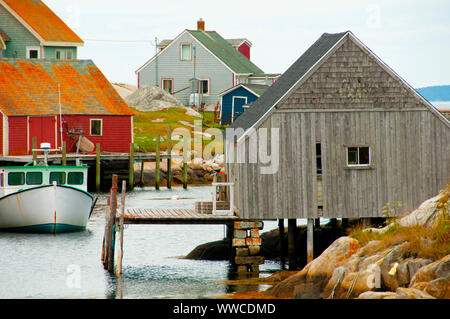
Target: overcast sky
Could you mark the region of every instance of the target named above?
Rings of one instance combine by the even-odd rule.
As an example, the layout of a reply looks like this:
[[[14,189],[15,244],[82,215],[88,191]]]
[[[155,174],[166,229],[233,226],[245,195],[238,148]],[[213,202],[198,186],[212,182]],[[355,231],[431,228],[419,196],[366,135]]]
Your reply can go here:
[[[85,46],[79,49],[78,58],[83,59],[92,59],[111,82],[137,84],[134,71],[155,54],[154,40],[173,39],[185,29],[195,29],[197,19],[202,18],[206,23],[206,30],[215,30],[224,38],[247,38],[252,42],[251,57],[253,62],[267,73],[283,73],[323,32],[334,33],[350,30],[385,62],[414,87],[450,84],[450,1],[399,1],[340,1],[258,0],[189,0],[151,1],[133,0],[44,0],[46,4],[62,18],[85,42]]]

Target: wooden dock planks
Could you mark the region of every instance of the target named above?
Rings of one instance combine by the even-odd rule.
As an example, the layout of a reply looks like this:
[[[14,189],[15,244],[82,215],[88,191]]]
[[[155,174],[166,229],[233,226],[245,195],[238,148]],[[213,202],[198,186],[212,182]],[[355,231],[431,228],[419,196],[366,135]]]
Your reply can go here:
[[[209,214],[205,214],[197,213],[194,209],[174,208],[169,209],[151,208],[130,208],[125,211],[124,220],[124,224],[151,224],[164,223],[193,224],[198,223],[221,224],[231,222],[239,218],[236,216],[221,216]]]

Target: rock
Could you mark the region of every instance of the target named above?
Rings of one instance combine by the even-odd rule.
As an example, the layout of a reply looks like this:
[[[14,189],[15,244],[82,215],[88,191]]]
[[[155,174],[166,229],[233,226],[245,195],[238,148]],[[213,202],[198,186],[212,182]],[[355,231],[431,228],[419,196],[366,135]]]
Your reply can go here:
[[[185,108],[183,104],[170,94],[165,91],[157,86],[149,85],[144,85],[131,94],[124,99],[129,105],[134,107],[142,111],[153,111],[171,107],[176,107]]]
[[[187,108],[186,112],[185,114],[187,115],[196,117],[200,118],[204,117],[202,115],[193,109],[191,108]]]
[[[441,212],[438,206],[443,201],[447,202],[449,199],[447,194],[443,193],[440,194],[423,202],[416,210],[402,218],[397,221],[399,225],[406,227],[417,226],[425,226],[429,228],[433,228],[441,216]]]
[[[442,277],[428,282],[420,282],[415,284],[410,288],[414,288],[423,291],[436,298],[443,299],[450,299],[450,279],[447,275],[447,277],[443,278]]]
[[[343,279],[348,272],[347,268],[343,266],[339,267],[337,267],[334,271],[332,276],[324,289],[324,298],[330,298],[332,299],[337,298],[336,297]]]
[[[399,299],[399,295],[394,292],[384,292],[366,291],[368,292],[361,293],[358,297],[358,299]]]
[[[393,268],[395,263],[401,262],[402,254],[402,247],[408,243],[404,243],[387,250],[385,254],[382,258],[378,263],[381,273],[382,282],[384,286],[389,290],[394,291],[399,287],[399,283],[397,277],[397,271],[393,274],[391,271]]]
[[[417,289],[411,288],[398,288],[397,290],[396,288],[396,293],[399,297],[399,299],[435,299],[435,298],[427,293]]]
[[[229,242],[226,240],[221,240],[204,244],[198,246],[185,257],[186,259],[205,260],[225,260],[224,256],[229,256]]]
[[[436,261],[421,268],[416,272],[411,281],[410,286],[411,287],[420,282],[429,282],[435,279],[440,278],[445,278],[450,276],[450,254]]]
[[[359,249],[358,241],[349,237],[341,237],[336,240],[318,257],[311,262],[296,275],[289,278],[268,290],[266,294],[277,297],[292,297],[301,298],[313,295],[317,295],[320,290],[321,292],[333,274],[334,269],[345,264],[353,254],[355,254]],[[320,292],[320,296],[324,293]]]

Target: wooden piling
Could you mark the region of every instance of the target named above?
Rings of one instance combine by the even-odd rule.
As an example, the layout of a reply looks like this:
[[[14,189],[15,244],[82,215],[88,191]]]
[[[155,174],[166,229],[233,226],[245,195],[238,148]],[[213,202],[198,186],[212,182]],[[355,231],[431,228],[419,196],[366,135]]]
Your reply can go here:
[[[129,186],[130,190],[133,190],[134,186],[134,144],[132,143],[130,143],[129,163]]]
[[[114,244],[115,230],[114,232],[115,224],[115,219],[117,207],[117,188],[118,176],[115,174],[113,174],[112,179],[112,186],[110,191],[109,204],[109,211],[105,215],[106,219],[105,226],[105,233],[103,241],[104,243],[104,257],[103,264],[105,269],[112,273],[114,270]]]
[[[32,138],[32,149],[37,149],[37,138],[38,137],[34,136]],[[33,159],[33,165],[37,165],[37,153],[36,151],[32,151]]]
[[[167,161],[167,188],[171,190],[172,176],[171,163],[172,159],[171,155],[172,151],[172,147],[171,136],[172,132],[170,124],[168,127],[167,147],[167,152],[168,156]]]
[[[119,236],[119,244],[117,262],[116,271],[116,275],[120,275],[122,272],[123,247],[124,223],[125,205],[126,186],[126,182],[124,179],[122,182],[121,204],[121,208],[119,220],[118,224]]]
[[[183,157],[183,188],[186,189],[187,189],[187,172],[188,154],[188,141],[187,137],[184,137]]]
[[[313,246],[313,239],[314,223],[314,219],[310,218],[308,218],[307,221],[307,263],[309,263],[314,259]]]
[[[62,165],[65,166],[67,165],[67,161],[66,146],[66,141],[63,141],[62,148]]]
[[[100,153],[100,143],[97,143],[96,146],[96,185],[96,192],[100,192],[100,185],[101,187],[100,179],[101,167],[101,163],[100,158],[101,160]]]
[[[280,259],[282,266],[283,269],[284,267],[286,255],[286,245],[285,234],[284,219],[280,219],[278,220],[279,236],[280,256]]]
[[[140,172],[140,176],[139,183],[140,187],[144,187],[144,179],[143,181],[144,173],[144,165],[145,161],[143,160],[141,160]]]
[[[296,238],[296,234],[297,230],[296,219],[288,219],[288,248],[289,266],[289,270],[294,270],[297,268],[296,255],[296,244],[295,246]]]
[[[157,138],[156,150],[155,175],[155,189],[158,190],[159,190],[160,178],[160,136],[158,133]]]

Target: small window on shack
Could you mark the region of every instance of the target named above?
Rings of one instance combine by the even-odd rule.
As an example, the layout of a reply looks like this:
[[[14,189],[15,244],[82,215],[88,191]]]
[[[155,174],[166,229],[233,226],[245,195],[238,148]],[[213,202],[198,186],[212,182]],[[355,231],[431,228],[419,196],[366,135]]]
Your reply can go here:
[[[42,172],[27,172],[26,175],[26,184],[29,185],[41,185],[43,181],[43,176]]]
[[[91,119],[90,122],[90,135],[93,136],[102,136],[102,119]]]
[[[370,148],[367,146],[356,146],[352,147],[347,147],[347,165],[350,166],[369,166],[370,164]]]
[[[66,173],[64,172],[51,172],[50,175],[49,180],[50,184],[53,184],[53,182],[56,182],[58,186],[66,183]]]
[[[84,181],[84,177],[82,172],[69,172],[68,175],[68,184],[71,185],[83,185]]]
[[[13,186],[25,185],[25,173],[23,172],[11,172],[9,173],[8,174],[8,185]]]

